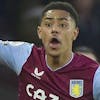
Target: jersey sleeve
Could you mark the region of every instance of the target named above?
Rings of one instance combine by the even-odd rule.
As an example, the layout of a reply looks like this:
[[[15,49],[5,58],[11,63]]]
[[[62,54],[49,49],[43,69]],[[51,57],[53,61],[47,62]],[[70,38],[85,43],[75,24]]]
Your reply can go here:
[[[13,41],[4,41],[0,40],[0,63],[6,65],[10,68],[18,74],[16,75],[19,75],[21,71],[23,65],[26,61],[30,54],[33,46],[34,44],[29,43],[25,42],[19,42],[15,41],[17,42]]]
[[[100,100],[100,66],[99,66],[95,74],[93,82],[93,92],[94,100]]]

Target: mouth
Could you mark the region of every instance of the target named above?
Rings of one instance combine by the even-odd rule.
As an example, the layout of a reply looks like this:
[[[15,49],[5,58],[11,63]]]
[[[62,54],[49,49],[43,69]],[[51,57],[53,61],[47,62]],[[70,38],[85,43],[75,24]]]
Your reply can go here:
[[[59,47],[61,43],[59,39],[55,38],[52,38],[50,42],[50,47],[54,49],[58,48]]]

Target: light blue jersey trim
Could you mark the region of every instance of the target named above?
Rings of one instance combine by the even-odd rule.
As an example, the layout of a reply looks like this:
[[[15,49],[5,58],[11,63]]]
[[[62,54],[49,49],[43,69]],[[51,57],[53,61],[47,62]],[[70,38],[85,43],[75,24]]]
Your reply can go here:
[[[30,54],[32,50],[32,48],[34,44],[29,43],[25,42],[21,42],[7,41],[1,41],[0,39],[0,63],[5,64],[8,66],[18,74],[16,75],[19,75],[22,69],[23,64],[25,63]]]
[[[94,100],[100,100],[100,65],[96,72],[94,77],[93,86],[93,92]]]

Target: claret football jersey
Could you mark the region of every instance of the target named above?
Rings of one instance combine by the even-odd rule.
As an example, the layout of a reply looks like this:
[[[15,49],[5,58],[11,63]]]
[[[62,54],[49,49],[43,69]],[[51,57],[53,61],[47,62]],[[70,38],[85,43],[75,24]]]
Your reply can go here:
[[[93,80],[94,74],[98,66],[98,64],[89,59],[84,56],[76,54],[74,54],[74,56],[71,62],[60,68],[54,71],[47,66],[45,58],[45,52],[43,48],[38,48],[34,46],[30,55],[24,65],[23,64],[22,70],[19,76],[19,100],[57,100],[93,100],[93,92],[92,94],[93,88]]]
[[[14,71],[15,71],[18,76],[19,84],[19,89],[18,96],[19,100],[100,100],[100,68],[98,64],[92,60],[82,55],[80,55],[73,53],[71,54],[73,55],[71,60],[63,66],[55,70],[52,70],[48,65],[46,61],[46,57],[44,48],[39,48],[37,47],[33,44],[25,42],[11,41],[4,41],[0,40],[0,63],[6,64],[6,65]]]

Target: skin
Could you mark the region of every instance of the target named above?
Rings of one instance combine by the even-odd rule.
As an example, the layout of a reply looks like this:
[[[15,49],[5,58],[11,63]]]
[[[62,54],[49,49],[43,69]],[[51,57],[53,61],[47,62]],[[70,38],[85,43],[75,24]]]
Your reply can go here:
[[[62,10],[50,10],[46,12],[43,17],[41,23],[39,27],[38,25],[38,31],[37,29],[40,40],[41,38],[46,52],[47,59],[47,63],[52,70],[57,70],[55,69],[59,68],[65,64],[69,62],[69,61],[72,57],[72,47],[73,41],[77,38],[79,31],[77,27],[76,26],[74,19],[71,17],[69,12]],[[56,41],[51,42],[54,37],[57,41],[60,41],[58,42],[54,42]]]

